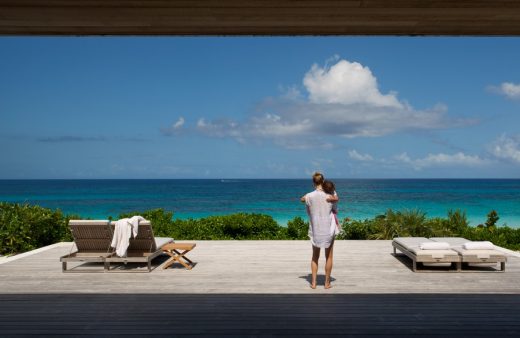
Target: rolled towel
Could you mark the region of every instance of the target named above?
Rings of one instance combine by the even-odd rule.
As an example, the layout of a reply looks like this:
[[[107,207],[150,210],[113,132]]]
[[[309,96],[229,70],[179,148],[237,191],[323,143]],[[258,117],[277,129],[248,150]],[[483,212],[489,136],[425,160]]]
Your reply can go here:
[[[467,242],[462,245],[463,249],[470,250],[492,250],[495,248],[493,244],[491,242],[487,241],[476,241],[472,242]]]
[[[450,247],[449,243],[445,242],[424,242],[420,244],[420,249],[423,250],[446,250],[450,249]]]

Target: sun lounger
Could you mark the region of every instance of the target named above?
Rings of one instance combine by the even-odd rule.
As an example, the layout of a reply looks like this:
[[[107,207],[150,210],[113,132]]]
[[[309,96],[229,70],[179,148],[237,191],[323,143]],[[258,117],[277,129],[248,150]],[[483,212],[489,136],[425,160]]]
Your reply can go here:
[[[505,265],[507,258],[505,254],[495,249],[483,249],[469,250],[463,247],[465,243],[477,243],[460,237],[441,237],[439,238],[430,238],[433,240],[439,242],[446,242],[450,244],[452,249],[456,251],[461,257],[462,263],[480,264],[487,263],[500,263],[500,270],[494,270],[504,272],[505,270]]]
[[[77,250],[61,257],[62,267],[62,272],[92,272],[97,270],[79,269],[67,270],[67,262],[102,263],[104,268],[102,271],[110,271],[111,263],[126,263],[130,262],[147,263],[149,273],[151,270],[151,264],[152,260],[163,253],[162,247],[167,244],[173,242],[173,238],[154,237],[152,227],[150,221],[140,222],[138,230],[138,234],[135,238],[131,238],[126,257],[119,257],[115,254],[115,250],[111,246],[115,223],[107,220],[70,220],[69,225],[74,239],[74,243]]]
[[[130,239],[130,243],[125,257],[119,257],[115,254],[105,258],[105,270],[110,271],[111,263],[147,263],[148,271],[149,273],[151,270],[151,264],[152,260],[163,253],[163,246],[174,241],[172,238],[154,237],[152,227],[149,221],[139,222],[138,233],[136,237]],[[115,221],[111,223],[112,229],[115,225]]]
[[[417,263],[450,263],[452,266],[454,262],[458,272],[461,268],[461,262],[459,254],[455,251],[450,249],[427,249],[425,250],[420,247],[422,243],[434,242],[424,237],[398,237],[393,239],[392,244],[395,256],[397,254],[396,250],[400,251],[412,260],[412,270],[417,273]]]
[[[69,225],[74,241],[76,251],[72,252],[72,248],[70,253],[61,257],[62,267],[62,272],[69,272],[72,270],[67,270],[67,262],[91,262],[104,263],[106,258],[112,255],[112,251],[110,246],[113,232],[108,220],[70,220]]]

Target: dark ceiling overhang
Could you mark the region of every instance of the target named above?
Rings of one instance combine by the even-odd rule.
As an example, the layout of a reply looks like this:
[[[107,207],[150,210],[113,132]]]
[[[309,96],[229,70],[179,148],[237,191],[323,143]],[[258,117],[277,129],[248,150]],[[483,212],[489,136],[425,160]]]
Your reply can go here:
[[[520,0],[514,0],[303,0],[92,0],[0,0],[0,35],[7,35],[386,35],[515,36],[520,35]]]

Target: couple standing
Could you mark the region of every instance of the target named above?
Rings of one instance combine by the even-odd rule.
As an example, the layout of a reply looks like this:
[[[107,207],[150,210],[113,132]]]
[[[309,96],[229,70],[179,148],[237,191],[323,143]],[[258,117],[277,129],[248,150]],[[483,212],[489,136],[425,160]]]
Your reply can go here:
[[[310,222],[309,231],[313,251],[311,263],[311,269],[312,275],[311,288],[315,289],[317,281],[318,262],[321,248],[325,249],[326,262],[325,267],[325,289],[331,288],[330,279],[333,263],[333,248],[335,235],[339,233],[339,226],[336,215],[336,204],[339,199],[334,188],[334,184],[330,181],[326,181],[321,173],[315,172],[312,178],[315,190],[301,197],[301,202],[305,203]]]

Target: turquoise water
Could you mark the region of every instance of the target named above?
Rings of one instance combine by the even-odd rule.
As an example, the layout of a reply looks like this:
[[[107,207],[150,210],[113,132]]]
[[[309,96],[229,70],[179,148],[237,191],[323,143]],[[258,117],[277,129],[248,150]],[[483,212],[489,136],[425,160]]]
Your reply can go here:
[[[311,180],[281,180],[0,180],[0,201],[21,203],[25,202],[50,208],[58,208],[67,213],[79,214],[83,217],[98,218],[117,217],[120,213],[160,208],[173,211],[176,218],[197,218],[211,215],[244,212],[270,214],[282,225],[296,216],[306,217],[305,210],[299,199],[304,193],[312,190]],[[398,180],[338,179],[334,183],[341,198],[339,206],[340,216],[356,219],[372,218],[390,208],[395,210],[418,209],[425,211],[429,217],[445,216],[449,209],[465,210],[472,225],[485,222],[487,213],[494,208],[500,216],[499,225],[506,224],[513,227],[520,227],[520,180],[484,179],[479,180],[413,179]]]

